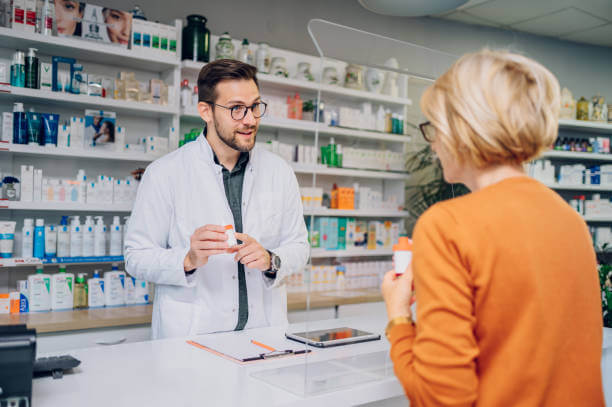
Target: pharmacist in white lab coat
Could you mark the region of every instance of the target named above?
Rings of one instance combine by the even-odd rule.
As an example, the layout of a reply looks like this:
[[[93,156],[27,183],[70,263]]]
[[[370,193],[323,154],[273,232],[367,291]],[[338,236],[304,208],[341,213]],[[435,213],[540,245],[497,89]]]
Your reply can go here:
[[[287,324],[286,290],[283,284],[286,276],[304,268],[308,258],[309,248],[298,183],[290,166],[279,157],[254,145],[260,118],[266,111],[260,96],[254,67],[234,60],[220,60],[205,65],[198,78],[199,101],[198,110],[208,126],[196,140],[157,160],[148,166],[140,185],[125,239],[126,269],[132,276],[155,283],[152,329],[153,339]],[[233,225],[241,245],[229,249],[223,225]]]

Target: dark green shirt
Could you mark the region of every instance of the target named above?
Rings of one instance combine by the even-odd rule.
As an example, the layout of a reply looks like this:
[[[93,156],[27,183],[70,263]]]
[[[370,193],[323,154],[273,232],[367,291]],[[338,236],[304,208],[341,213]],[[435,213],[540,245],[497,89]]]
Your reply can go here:
[[[234,219],[235,231],[239,233],[243,233],[242,216],[242,196],[244,177],[249,157],[249,152],[241,152],[238,161],[231,171],[222,166],[222,174],[226,198]],[[238,314],[238,322],[235,330],[243,330],[248,320],[248,297],[244,265],[238,261],[237,265],[238,269],[239,301]],[[213,149],[214,163],[221,165],[216,155]]]

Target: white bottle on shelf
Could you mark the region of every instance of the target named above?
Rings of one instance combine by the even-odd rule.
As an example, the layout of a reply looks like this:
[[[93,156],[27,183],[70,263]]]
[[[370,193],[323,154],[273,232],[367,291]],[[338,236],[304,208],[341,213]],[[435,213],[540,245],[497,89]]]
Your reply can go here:
[[[118,256],[122,255],[122,230],[119,216],[114,216],[112,225],[110,227],[110,250],[109,252],[110,256]]]
[[[51,298],[50,287],[51,283],[49,275],[43,273],[43,266],[37,266],[36,270],[36,274],[29,275],[27,284],[29,297],[29,312],[44,311],[49,311],[51,308]]]
[[[94,232],[94,256],[99,257],[106,255],[106,227],[103,222],[103,216],[96,216],[96,224]]]
[[[88,279],[88,306],[92,308],[105,307],[104,280],[100,276],[100,270],[95,270],[92,278]]]
[[[124,219],[123,229],[122,234],[122,249],[124,249],[125,245],[126,238],[128,227],[129,220],[130,218],[129,216],[125,216]]]
[[[119,271],[117,265],[113,264],[111,271],[104,273],[104,284],[105,306],[116,306],[125,304],[125,281],[126,277],[124,271]]]
[[[81,226],[79,216],[75,216],[72,220],[70,231],[70,257],[77,257],[82,255],[83,239],[83,235]]]
[[[87,257],[94,256],[94,228],[95,226],[93,221],[92,216],[88,215],[87,214],[83,229],[83,241],[82,256]]]
[[[57,245],[57,257],[70,257],[70,228],[68,225],[68,216],[62,216],[62,219],[58,228]]]
[[[21,256],[24,258],[33,258],[33,249],[34,227],[34,220],[30,218],[26,218],[24,221],[24,225],[22,229],[22,247]]]
[[[51,310],[64,310],[73,308],[73,301],[74,297],[73,290],[75,280],[73,273],[66,273],[66,269],[64,265],[60,265],[58,273],[51,276]]]

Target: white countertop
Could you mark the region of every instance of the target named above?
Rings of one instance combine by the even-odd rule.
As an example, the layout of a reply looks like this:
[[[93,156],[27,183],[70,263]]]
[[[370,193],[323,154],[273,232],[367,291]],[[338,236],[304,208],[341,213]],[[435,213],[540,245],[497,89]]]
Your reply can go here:
[[[223,406],[334,405],[338,406],[359,404],[403,395],[402,387],[392,374],[382,379],[310,397],[302,397],[251,376],[254,372],[288,366],[303,366],[306,360],[311,364],[331,359],[370,354],[383,351],[388,352],[389,344],[383,335],[382,340],[325,349],[315,349],[307,357],[299,356],[263,361],[243,366],[186,343],[185,339],[170,339],[77,350],[68,353],[81,360],[82,364],[71,373],[58,380],[48,377],[35,379],[33,383],[33,405],[38,406],[196,406],[206,405]],[[314,329],[344,326],[382,333],[386,322],[384,318],[374,319],[341,319],[312,322],[307,328]],[[262,328],[232,333],[224,333],[215,335],[244,335],[255,338],[264,334],[268,336],[275,333],[284,338],[285,328]],[[305,329],[306,324],[293,324],[289,329],[294,332]],[[392,372],[391,361],[385,368]],[[296,342],[297,347],[304,346]]]
[[[272,406],[289,405],[293,406],[352,405],[378,401],[404,395],[401,386],[392,374],[366,383],[312,396],[303,397],[253,377],[254,373],[290,366],[303,366],[306,360],[311,368],[324,361],[356,356],[366,357],[379,352],[388,352],[389,345],[383,334],[383,339],[377,341],[325,349],[315,349],[307,357],[299,356],[258,362],[254,364],[240,365],[188,344],[185,339],[171,339],[76,350],[69,353],[83,362],[74,372],[66,375],[61,379],[43,378],[35,379],[33,383],[33,405],[38,406],[199,406],[203,405],[220,406]],[[291,325],[288,329],[292,332],[344,326],[382,333],[386,322],[384,317],[378,318],[338,319]],[[607,403],[612,407],[612,329],[605,329],[602,367]],[[286,330],[282,328],[263,328],[237,332],[214,334],[220,338],[226,335],[244,335],[248,338],[276,335],[282,339]],[[393,372],[390,360],[384,369]]]

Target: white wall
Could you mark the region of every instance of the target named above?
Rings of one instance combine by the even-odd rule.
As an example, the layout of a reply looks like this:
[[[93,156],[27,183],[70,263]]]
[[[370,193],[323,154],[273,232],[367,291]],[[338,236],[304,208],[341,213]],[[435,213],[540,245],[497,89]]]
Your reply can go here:
[[[588,98],[599,92],[608,99],[612,97],[612,53],[609,47],[593,46],[568,42],[526,34],[429,18],[414,19],[382,16],[370,12],[361,7],[356,0],[235,0],[229,1],[191,0],[156,1],[150,0],[99,0],[98,3],[123,9],[130,9],[135,4],[140,4],[149,18],[165,22],[194,13],[207,16],[211,32],[217,34],[227,31],[235,38],[247,37],[252,42],[264,41],[276,47],[314,54],[315,50],[306,30],[307,22],[314,17],[323,19],[459,55],[485,46],[509,48],[520,51],[540,61],[558,76],[562,86],[568,86],[575,96],[583,95]]]

